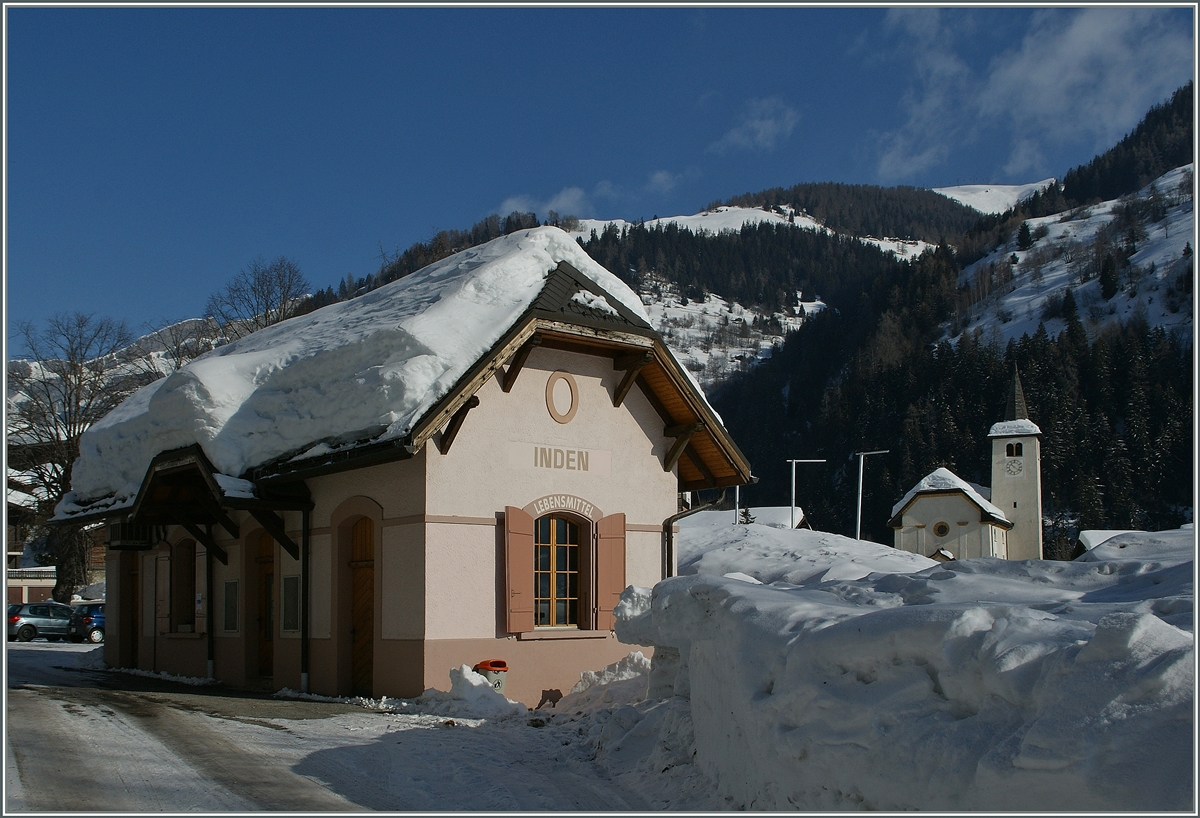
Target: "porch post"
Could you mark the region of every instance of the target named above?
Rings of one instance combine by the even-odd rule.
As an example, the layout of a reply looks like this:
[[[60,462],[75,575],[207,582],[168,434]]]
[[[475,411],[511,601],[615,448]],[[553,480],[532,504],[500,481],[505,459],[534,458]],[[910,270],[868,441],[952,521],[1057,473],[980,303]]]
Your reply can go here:
[[[309,567],[310,541],[310,510],[306,508],[301,511],[302,517],[301,548],[301,679],[301,693],[309,693],[309,624],[310,590]]]

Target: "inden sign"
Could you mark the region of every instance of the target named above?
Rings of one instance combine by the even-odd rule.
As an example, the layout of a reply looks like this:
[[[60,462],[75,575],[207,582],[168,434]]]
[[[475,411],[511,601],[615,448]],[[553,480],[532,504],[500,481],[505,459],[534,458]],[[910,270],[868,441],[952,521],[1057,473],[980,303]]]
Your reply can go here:
[[[541,469],[568,472],[585,472],[590,474],[607,475],[611,473],[611,451],[576,448],[562,445],[548,445],[537,443],[509,443],[508,448],[509,467],[523,469]]]

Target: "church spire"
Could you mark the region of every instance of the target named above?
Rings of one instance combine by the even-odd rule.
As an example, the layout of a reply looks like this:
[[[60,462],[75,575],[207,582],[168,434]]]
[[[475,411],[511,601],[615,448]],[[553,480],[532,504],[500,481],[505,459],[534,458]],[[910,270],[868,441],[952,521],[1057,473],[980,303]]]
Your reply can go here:
[[[1021,382],[1015,361],[1013,367],[1013,377],[1007,402],[1004,420],[1009,421],[1028,419],[1028,413]]]

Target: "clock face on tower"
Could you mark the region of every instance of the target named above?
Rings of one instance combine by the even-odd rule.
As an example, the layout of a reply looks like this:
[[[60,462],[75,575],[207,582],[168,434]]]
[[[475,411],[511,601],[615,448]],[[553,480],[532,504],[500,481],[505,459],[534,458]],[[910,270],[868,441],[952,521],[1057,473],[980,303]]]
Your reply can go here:
[[[1023,468],[1021,459],[1008,459],[1005,464],[1005,469],[1008,474],[1015,476],[1021,473]]]

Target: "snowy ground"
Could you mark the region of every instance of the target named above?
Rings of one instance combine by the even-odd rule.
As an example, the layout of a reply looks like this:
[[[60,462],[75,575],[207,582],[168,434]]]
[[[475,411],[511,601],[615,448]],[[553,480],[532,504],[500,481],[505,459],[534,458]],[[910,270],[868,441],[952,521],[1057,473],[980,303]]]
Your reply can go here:
[[[1194,808],[1194,530],[1116,535],[1074,562],[966,560],[895,572],[895,551],[829,534],[734,525],[729,537],[711,537],[711,527],[697,527],[712,549],[679,547],[698,573],[627,591],[619,609],[618,636],[624,641],[656,646],[649,685],[650,699],[688,698],[695,765],[733,807],[756,809],[845,810],[1181,810]]]
[[[102,654],[90,646],[42,643],[9,646],[9,720],[16,700],[47,723],[75,707],[95,729],[122,736],[119,757],[143,772],[129,776],[120,792],[159,799],[157,809],[265,809],[235,775],[196,761],[196,735],[205,758],[215,746],[273,766],[270,780],[293,776],[297,803],[320,809],[423,810],[770,810],[1109,811],[1194,809],[1194,531],[1102,533],[1089,539],[1101,543],[1075,562],[968,560],[939,564],[878,545],[779,525],[785,509],[750,509],[769,524],[734,525],[731,512],[706,512],[680,522],[681,576],[624,594],[617,634],[632,646],[629,658],[585,677],[553,710],[530,710],[504,699],[466,668],[448,669],[446,689],[411,700],[332,700],[285,691],[241,714],[224,699],[160,707],[151,719],[112,721],[122,706],[88,702],[86,690],[58,710],[45,704],[64,693],[63,671],[33,662],[39,654],[94,667]],[[11,731],[7,736],[7,806],[33,808],[34,795],[16,762]],[[637,645],[656,645],[653,663],[637,652]],[[14,690],[13,656],[24,679]],[[145,717],[145,697],[129,713]]]

